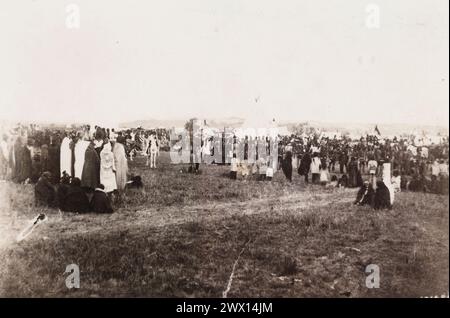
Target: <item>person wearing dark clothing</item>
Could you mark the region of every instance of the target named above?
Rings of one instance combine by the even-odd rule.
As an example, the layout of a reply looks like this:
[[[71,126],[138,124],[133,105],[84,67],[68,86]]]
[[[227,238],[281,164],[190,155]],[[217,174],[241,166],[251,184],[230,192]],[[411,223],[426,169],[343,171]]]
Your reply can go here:
[[[56,192],[58,208],[63,209],[65,198],[67,194],[70,187],[70,176],[65,172],[64,172],[59,185],[57,186],[57,190]]]
[[[75,177],[75,169],[74,165],[75,161],[75,146],[78,140],[79,139],[75,136],[72,136],[72,138],[70,142],[69,146],[71,153],[71,168],[70,175],[73,177]]]
[[[348,178],[346,174],[343,174],[339,180],[338,185],[340,187],[348,187]]]
[[[49,151],[48,153],[49,148],[47,144],[43,144],[41,147],[41,158],[40,156],[41,162],[41,171],[44,172],[48,171],[49,173],[49,156],[48,158],[49,153]]]
[[[408,187],[407,187],[409,191],[416,192],[424,192],[425,190],[425,186],[422,177],[416,173],[414,173],[414,174],[411,181],[409,182]]]
[[[340,172],[342,175],[344,172],[344,168],[346,173],[347,171],[348,173],[347,166],[348,160],[348,156],[346,152],[344,151],[342,151],[339,156]]]
[[[36,183],[40,177],[40,176],[42,172],[42,168],[41,155],[37,150],[38,149],[34,147],[31,149],[33,149],[32,153],[33,153],[31,160],[31,176],[30,180],[32,183]]]
[[[352,157],[350,162],[348,165],[349,185],[347,185],[351,188],[357,187],[358,185],[358,173],[359,171],[358,166],[358,162],[357,162],[355,157]]]
[[[285,157],[283,160],[282,165],[282,169],[284,174],[289,182],[292,182],[292,154],[289,150],[287,153],[286,151]]]
[[[22,141],[22,137],[17,137],[17,138],[14,144],[13,154],[11,162],[14,162],[14,168],[12,172],[12,178],[17,182],[23,182],[19,179],[21,178],[22,160],[22,155],[23,151],[22,149],[23,145]]]
[[[305,183],[308,183],[308,176],[311,164],[312,159],[309,153],[305,153],[301,159],[300,164],[298,170],[299,175],[305,177]]]
[[[337,154],[333,152],[330,157],[330,165],[329,163],[330,172],[335,172],[336,163],[338,160],[338,156]]]
[[[94,148],[97,153],[97,154],[100,158],[101,151],[103,150],[103,144],[99,145],[94,145]]]
[[[81,186],[81,182],[79,178],[74,178],[70,186],[64,199],[63,206],[62,204],[61,210],[68,212],[86,213],[90,211],[90,206],[88,198],[85,193]]]
[[[60,148],[59,144],[55,143],[51,143],[48,149],[48,170],[52,175],[53,180],[51,180],[55,183],[58,183],[60,174]]]
[[[104,187],[101,183],[97,189],[96,187],[91,203],[91,210],[96,213],[113,213],[113,208],[112,208],[110,200],[107,194],[104,190]]]
[[[28,179],[31,179],[32,175],[32,161],[31,154],[30,150],[27,145],[22,146],[21,157],[21,162],[19,178],[19,182],[24,182]]]
[[[54,206],[55,200],[55,190],[51,182],[51,173],[46,171],[41,176],[35,186],[35,199],[36,205],[41,206]]]
[[[354,202],[355,205],[363,206],[364,205],[368,205],[372,206],[374,201],[375,192],[373,189],[371,184],[367,181],[366,181],[360,189],[357,194],[356,200]]]
[[[103,128],[96,126],[95,127],[95,136],[94,136],[96,140],[102,140],[106,138],[106,132]]]
[[[85,152],[85,159],[82,173],[81,182],[81,187],[89,188],[93,190],[100,184],[100,159],[92,141],[87,148]]]
[[[389,190],[383,181],[377,181],[377,187],[375,193],[374,204],[373,208],[377,210],[380,209],[388,209],[392,208],[392,207],[390,199],[390,194]]]
[[[357,187],[361,187],[363,185],[364,181],[363,179],[360,171],[358,171],[357,174]]]
[[[249,154],[249,143],[247,135],[245,138],[244,145],[244,160],[248,160]]]
[[[427,188],[429,192],[434,193],[440,193],[439,184],[437,176],[433,175],[432,174],[431,179],[428,183],[427,181]]]

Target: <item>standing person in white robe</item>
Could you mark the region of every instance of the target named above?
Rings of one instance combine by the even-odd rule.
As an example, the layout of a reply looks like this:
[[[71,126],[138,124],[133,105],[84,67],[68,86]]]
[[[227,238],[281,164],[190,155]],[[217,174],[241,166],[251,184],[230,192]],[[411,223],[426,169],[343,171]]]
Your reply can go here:
[[[60,152],[60,178],[61,176],[62,178],[64,170],[69,176],[71,173],[71,162],[72,158],[71,157],[72,155],[70,147],[70,138],[66,135],[63,139],[61,143]]]
[[[88,146],[89,146],[90,142],[86,140],[84,140],[80,138],[76,144],[75,143],[74,155],[75,153],[74,172],[75,177],[80,179],[81,181],[85,157],[85,153]]]
[[[383,183],[385,184],[389,191],[390,197],[390,204],[393,205],[395,198],[395,191],[394,187],[392,183],[391,174],[391,164],[389,163],[384,163],[383,166],[382,175]]]
[[[124,141],[123,137],[119,137],[114,145],[113,151],[115,167],[116,167],[116,182],[118,190],[124,190],[126,186],[128,169],[126,154],[124,146]]]
[[[159,141],[154,133],[150,137],[148,150],[150,158],[150,168],[156,168],[156,157],[159,153]],[[147,158],[147,166],[148,164],[148,156]]]
[[[100,154],[100,183],[104,185],[104,191],[107,193],[111,192],[117,189],[116,177],[115,173],[116,169],[115,163],[114,156],[111,150],[111,144],[112,143],[108,142],[104,144],[103,149]]]

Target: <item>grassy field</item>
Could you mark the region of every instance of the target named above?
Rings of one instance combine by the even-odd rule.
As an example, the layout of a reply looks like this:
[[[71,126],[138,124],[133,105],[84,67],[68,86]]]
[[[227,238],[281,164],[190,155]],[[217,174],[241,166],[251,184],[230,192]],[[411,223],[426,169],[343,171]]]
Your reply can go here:
[[[396,196],[395,208],[388,211],[374,211],[369,208],[354,206],[355,189],[325,189],[319,186],[306,186],[297,174],[292,184],[285,181],[282,173],[278,173],[272,182],[229,180],[226,176],[228,166],[203,166],[201,175],[187,174],[184,167],[170,164],[166,153],[161,155],[158,169],[149,170],[141,157],[131,163],[132,173],[141,175],[145,184],[144,191],[131,191],[115,204],[116,212],[110,215],[80,215],[33,207],[33,186],[0,183],[0,297],[221,297],[227,285],[234,262],[241,252],[228,297],[415,297],[448,294],[449,285],[449,196],[403,192]],[[48,221],[40,226],[25,240],[17,244],[14,239],[30,220],[41,212],[48,214]],[[77,264],[81,272],[80,289],[67,289],[65,267],[73,263]],[[365,268],[369,264],[377,264],[380,269],[380,289],[368,289],[365,284],[366,278]]]

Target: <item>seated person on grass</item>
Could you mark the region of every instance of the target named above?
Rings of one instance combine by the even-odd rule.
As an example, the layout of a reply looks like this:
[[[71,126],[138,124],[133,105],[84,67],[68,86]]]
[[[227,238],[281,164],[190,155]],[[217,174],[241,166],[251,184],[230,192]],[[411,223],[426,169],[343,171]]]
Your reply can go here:
[[[81,187],[81,180],[78,178],[73,178],[70,186],[67,191],[67,193],[63,201],[63,204],[61,208],[62,211],[71,212],[84,213],[88,213],[90,210],[90,206],[88,198],[85,192]]]
[[[36,205],[41,206],[54,206],[55,202],[55,196],[56,198],[54,186],[50,183],[51,177],[51,173],[47,171],[42,173],[42,174],[35,186],[35,199]]]
[[[389,190],[383,181],[377,181],[376,186],[377,184],[376,192],[375,190],[374,206],[373,206],[375,210],[384,209],[391,209],[392,207],[390,198],[390,194]]]
[[[369,182],[370,181],[365,181],[359,190],[357,194],[356,200],[354,202],[355,205],[364,206],[364,205],[368,205],[372,206],[374,201],[375,193],[372,186]]]
[[[96,213],[113,213],[113,208],[112,208],[110,200],[107,194],[104,189],[104,185],[100,184],[95,190],[91,203],[91,210]]]

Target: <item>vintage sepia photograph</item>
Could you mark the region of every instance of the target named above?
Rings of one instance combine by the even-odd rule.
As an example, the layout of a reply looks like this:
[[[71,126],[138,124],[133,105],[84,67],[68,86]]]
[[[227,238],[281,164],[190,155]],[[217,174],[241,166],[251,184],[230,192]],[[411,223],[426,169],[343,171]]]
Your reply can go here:
[[[449,298],[449,2],[445,0],[164,0],[19,0],[0,3],[0,298],[177,298],[169,312],[209,315],[215,312],[276,313],[278,309],[269,299],[343,298]],[[207,304],[206,299],[218,299],[217,305]]]

